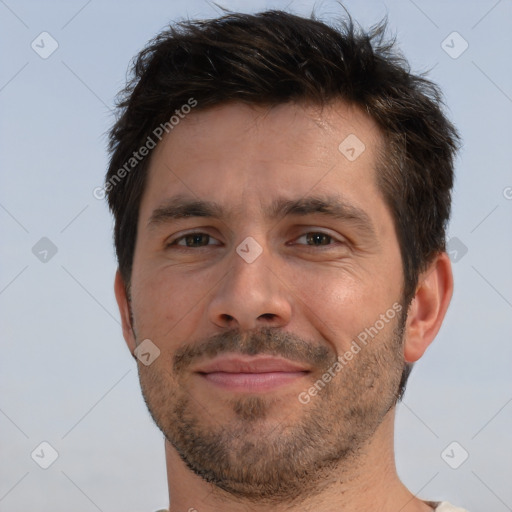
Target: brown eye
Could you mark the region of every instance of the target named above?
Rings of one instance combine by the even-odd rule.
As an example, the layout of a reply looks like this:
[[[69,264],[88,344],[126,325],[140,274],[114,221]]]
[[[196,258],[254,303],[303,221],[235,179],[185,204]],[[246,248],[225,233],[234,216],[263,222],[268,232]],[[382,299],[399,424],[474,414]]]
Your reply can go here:
[[[211,239],[210,235],[203,233],[194,233],[186,235],[181,237],[174,241],[174,245],[184,246],[193,248],[205,246],[209,245]]]
[[[324,233],[318,232],[313,232],[305,234],[307,245],[319,246],[320,245],[329,245],[332,241],[332,237]]]

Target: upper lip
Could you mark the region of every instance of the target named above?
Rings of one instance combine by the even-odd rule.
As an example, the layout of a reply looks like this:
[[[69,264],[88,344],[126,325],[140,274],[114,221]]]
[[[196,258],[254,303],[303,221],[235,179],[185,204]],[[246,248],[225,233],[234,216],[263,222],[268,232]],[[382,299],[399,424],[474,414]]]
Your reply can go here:
[[[219,356],[208,362],[198,365],[195,371],[199,373],[211,373],[215,372],[238,373],[256,373],[279,372],[289,372],[308,371],[308,368],[301,364],[284,358],[266,355],[256,356],[234,355]]]

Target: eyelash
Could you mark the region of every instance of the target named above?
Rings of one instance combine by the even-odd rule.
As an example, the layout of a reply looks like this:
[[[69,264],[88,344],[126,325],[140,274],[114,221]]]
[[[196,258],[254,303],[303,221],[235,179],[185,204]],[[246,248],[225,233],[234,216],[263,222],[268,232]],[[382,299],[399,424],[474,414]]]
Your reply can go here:
[[[174,246],[178,246],[181,248],[187,249],[191,249],[193,247],[189,247],[185,245],[181,245],[177,243],[189,237],[201,235],[209,237],[209,241],[211,239],[216,240],[213,236],[203,232],[197,231],[199,232],[191,232],[184,234],[170,242],[166,245],[167,247]],[[219,244],[207,244],[207,246],[210,245],[221,245]],[[199,246],[202,247],[206,247],[204,246]]]
[[[179,242],[184,240],[188,237],[201,235],[203,236],[210,237],[208,241],[212,240],[217,240],[211,235],[204,232],[199,231],[195,232],[190,232],[183,235],[166,244],[166,247],[170,247],[174,246],[184,250],[191,249],[195,249],[207,247],[213,245],[222,245],[220,244],[211,244],[209,243],[203,246],[195,247],[190,247],[183,244],[179,244]],[[317,248],[327,247],[331,247],[337,244],[341,244],[345,243],[339,240],[338,240],[332,235],[323,231],[309,231],[302,234],[294,239],[295,241],[307,236],[308,235],[319,235],[328,237],[330,242],[329,244],[311,245],[306,243],[304,244],[298,244],[306,247]]]
[[[313,245],[307,244],[301,244],[299,245],[304,245],[310,247],[314,247],[316,248],[325,246],[323,245],[330,246],[334,245],[333,242],[338,242],[333,236],[328,233],[326,233],[322,231],[311,231],[304,233],[294,240],[298,240],[309,235],[319,235],[324,236],[329,238],[331,243],[327,244]]]

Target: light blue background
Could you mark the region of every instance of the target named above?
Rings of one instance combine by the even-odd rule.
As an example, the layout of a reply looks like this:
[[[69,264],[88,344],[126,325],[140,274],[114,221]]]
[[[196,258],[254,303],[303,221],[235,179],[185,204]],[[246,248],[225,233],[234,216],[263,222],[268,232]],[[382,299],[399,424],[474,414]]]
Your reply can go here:
[[[135,365],[122,339],[112,284],[116,265],[111,238],[112,221],[105,204],[93,197],[92,190],[102,184],[107,162],[105,134],[114,119],[110,111],[115,94],[124,85],[128,61],[172,19],[216,16],[220,10],[204,1],[30,1],[0,0],[1,67],[0,72],[0,222],[1,226],[0,309],[2,324],[0,367],[0,511],[151,511],[168,504],[162,436],[150,419],[139,390]],[[512,450],[510,436],[512,413],[512,228],[512,169],[512,75],[509,52],[512,47],[512,1],[394,1],[345,1],[346,8],[366,28],[387,14],[398,42],[416,72],[432,69],[430,77],[443,88],[451,117],[460,130],[465,144],[457,161],[453,216],[449,229],[469,250],[454,266],[456,288],[448,316],[436,341],[415,369],[397,419],[396,448],[399,473],[412,492],[429,499],[448,499],[475,512],[503,512],[512,509]],[[313,1],[223,0],[223,7],[247,12],[288,6],[297,13],[310,14]],[[43,471],[29,456],[42,441],[48,441],[60,454],[54,465]],[[56,52],[44,61],[31,49],[31,42],[45,30],[60,44]],[[439,455],[454,440],[470,453],[467,461],[455,471]],[[440,45],[455,30],[470,44],[460,58],[452,59]],[[58,247],[58,253],[45,264],[35,258],[31,247],[46,236]],[[328,20],[341,13],[337,2],[317,2],[317,13]]]

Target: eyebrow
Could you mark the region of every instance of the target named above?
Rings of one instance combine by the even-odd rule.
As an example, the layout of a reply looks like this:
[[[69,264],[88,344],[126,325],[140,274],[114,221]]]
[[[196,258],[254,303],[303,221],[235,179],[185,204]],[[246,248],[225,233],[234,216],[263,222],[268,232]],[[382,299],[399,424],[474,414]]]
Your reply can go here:
[[[223,208],[215,202],[191,199],[181,195],[177,195],[168,199],[161,205],[153,211],[146,225],[150,228],[178,219],[190,217],[202,217],[220,219],[226,216]]]
[[[335,219],[350,222],[370,236],[376,237],[376,231],[370,217],[363,209],[343,201],[338,196],[309,196],[298,199],[277,198],[264,210],[265,218],[276,221],[288,216],[295,216],[302,217],[319,214]],[[227,210],[219,204],[214,202],[190,198],[182,195],[178,195],[168,199],[153,211],[147,224],[150,229],[174,220],[192,217],[199,217],[223,220],[231,217],[235,214],[234,210]]]
[[[278,199],[271,203],[268,213],[268,217],[274,219],[287,216],[293,216],[324,215],[333,219],[347,221],[357,226],[369,236],[376,237],[376,231],[372,222],[368,214],[362,209],[354,205],[345,202],[336,196],[330,196],[322,197],[310,196],[295,200],[285,199]]]

